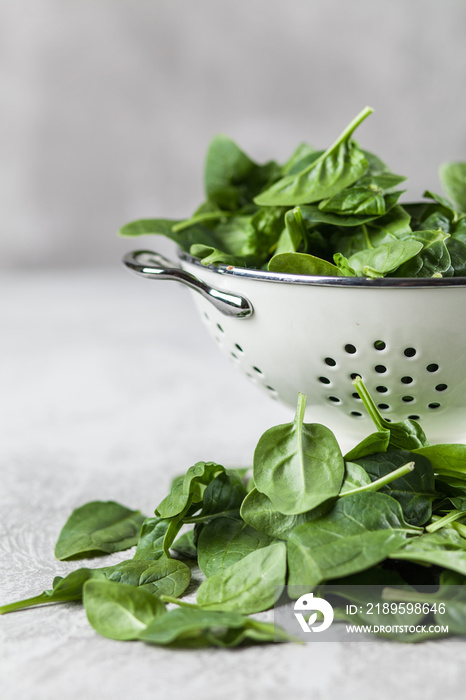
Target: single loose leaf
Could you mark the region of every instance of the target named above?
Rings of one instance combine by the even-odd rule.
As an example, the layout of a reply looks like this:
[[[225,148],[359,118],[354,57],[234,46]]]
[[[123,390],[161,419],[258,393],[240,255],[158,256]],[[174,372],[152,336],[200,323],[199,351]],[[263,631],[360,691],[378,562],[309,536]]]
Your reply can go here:
[[[139,639],[148,643],[167,646],[190,647],[199,647],[214,646],[231,648],[238,646],[245,642],[256,643],[263,643],[293,641],[291,637],[278,626],[248,618],[236,612],[231,612],[206,610],[195,606],[189,606],[172,610],[154,620],[139,635]]]
[[[297,174],[289,174],[279,180],[254,198],[255,204],[268,206],[272,205],[281,206],[305,204],[316,202],[334,196],[361,178],[368,169],[368,162],[363,152],[351,138],[352,134],[362,121],[373,111],[367,106],[346,128],[334,144]]]
[[[99,634],[110,639],[123,640],[133,640],[155,619],[166,612],[164,603],[156,596],[149,593],[145,590],[126,585],[104,580],[91,580],[86,582],[83,589],[83,603],[89,623]]]
[[[132,560],[125,561],[111,567],[105,567],[103,570],[107,579],[114,582],[142,588],[152,594],[177,597],[183,593],[189,585],[191,577],[191,572],[188,566],[182,562],[164,556],[156,561]]]
[[[266,431],[260,439],[255,450],[253,471],[255,484],[258,491],[267,495],[277,510],[284,514],[299,514],[311,510],[327,500],[338,495],[344,475],[344,464],[340,449],[334,435],[330,429],[319,424],[307,424],[303,423],[306,401],[305,396],[300,393],[295,418],[292,423],[274,427]]]
[[[112,553],[128,549],[136,544],[144,517],[140,511],[134,511],[113,501],[104,502],[96,501],[86,504],[74,510],[61,531],[55,549],[55,555],[57,559],[64,560],[73,557],[87,557],[97,553]]]
[[[263,611],[273,606],[277,595],[277,587],[283,587],[285,583],[286,565],[286,543],[280,542],[255,550],[236,563],[206,579],[198,589],[197,602],[202,608],[210,610],[237,611],[246,614]]]
[[[165,518],[172,518],[181,514],[189,507],[191,503],[199,503],[202,499],[205,488],[218,474],[225,471],[224,467],[212,462],[198,462],[194,466],[190,467],[184,477],[175,479],[172,485],[170,492],[166,497],[159,505],[156,510],[156,515]]]
[[[325,503],[311,511],[305,513],[294,515],[286,515],[278,511],[266,495],[253,488],[243,502],[241,509],[241,516],[243,520],[257,530],[272,538],[286,540],[290,532],[298,525],[321,516],[325,512],[330,509],[330,505]]]

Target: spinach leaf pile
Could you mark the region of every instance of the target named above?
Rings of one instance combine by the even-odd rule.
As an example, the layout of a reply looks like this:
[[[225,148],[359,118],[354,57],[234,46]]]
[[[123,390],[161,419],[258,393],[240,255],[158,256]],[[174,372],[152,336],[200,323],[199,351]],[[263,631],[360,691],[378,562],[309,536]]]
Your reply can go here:
[[[145,219],[122,226],[119,234],[131,237],[147,234],[160,234],[174,241],[184,251],[198,258],[206,265],[229,265],[287,273],[325,276],[396,277],[446,277],[466,275],[466,163],[444,163],[438,174],[449,199],[426,190],[422,204],[399,204],[399,198],[405,191],[397,188],[407,179],[392,172],[379,157],[361,148],[353,138],[353,133],[373,110],[367,106],[351,122],[331,146],[323,152],[301,143],[286,163],[281,165],[274,161],[259,164],[250,159],[232,140],[223,135],[216,136],[209,145],[204,172],[205,200],[191,217],[183,220]]]
[[[82,601],[91,625],[102,635],[116,640],[139,640],[156,645],[233,647],[242,644],[292,640],[284,630],[250,616],[272,608],[284,591],[294,598],[315,590],[339,593],[350,583],[361,585],[405,586],[406,600],[417,600],[416,585],[427,584],[433,587],[432,601],[444,585],[464,586],[466,582],[466,444],[430,445],[420,425],[411,419],[394,424],[384,420],[359,376],[353,382],[377,429],[343,456],[334,434],[323,425],[305,422],[306,396],[299,395],[296,416],[291,423],[270,428],[260,438],[254,453],[252,475],[247,470],[229,469],[214,462],[199,462],[174,479],[169,492],[149,517],[114,502],[93,501],[74,510],[59,535],[55,553],[59,560],[81,559],[134,548],[132,559],[99,568],[83,567],[53,581],[51,588],[36,596],[0,607],[2,614],[41,604]],[[460,596],[454,588],[451,633],[466,633],[466,595]],[[205,578],[197,588],[195,604],[180,597],[194,591],[190,571],[197,564]],[[344,605],[338,612],[344,619]]]

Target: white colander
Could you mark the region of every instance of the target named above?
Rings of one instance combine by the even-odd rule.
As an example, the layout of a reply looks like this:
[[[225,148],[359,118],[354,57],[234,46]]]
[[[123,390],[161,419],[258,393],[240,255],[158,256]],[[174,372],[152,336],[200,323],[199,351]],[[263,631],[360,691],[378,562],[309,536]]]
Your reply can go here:
[[[318,277],[265,272],[235,267],[204,267],[195,257],[179,252],[179,266],[150,251],[136,251],[125,256],[124,264],[145,278],[177,280],[189,286],[203,322],[221,350],[250,380],[273,398],[295,407],[298,391],[307,395],[307,414],[310,420],[328,425],[341,440],[356,441],[374,429],[352,384],[353,375],[360,374],[386,420],[397,421],[410,417],[419,420],[431,442],[466,442],[466,277],[430,279],[424,278],[385,278],[373,280],[350,277]]]

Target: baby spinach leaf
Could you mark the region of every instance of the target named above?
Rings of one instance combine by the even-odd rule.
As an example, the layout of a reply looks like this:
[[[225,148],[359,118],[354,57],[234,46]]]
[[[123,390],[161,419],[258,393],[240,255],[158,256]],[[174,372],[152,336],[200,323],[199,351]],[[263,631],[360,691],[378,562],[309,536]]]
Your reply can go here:
[[[190,518],[184,518],[184,522],[199,522],[206,521],[215,516],[223,515],[233,517],[239,517],[239,511],[243,500],[247,493],[246,488],[238,474],[232,470],[225,470],[224,472],[220,472],[206,487],[203,495],[202,508],[198,515],[193,516]]]
[[[306,397],[300,393],[295,418],[292,423],[277,426],[266,431],[259,440],[254,455],[253,473],[255,485],[258,491],[267,495],[277,510],[284,514],[292,515],[307,512],[329,499],[338,495],[344,475],[344,463],[339,446],[333,433],[327,428],[319,424],[304,424]]]
[[[285,253],[296,252],[299,248],[302,242],[306,240],[308,232],[304,221],[300,207],[294,207],[293,209],[286,212],[284,217],[285,227],[284,231],[281,234],[275,251],[275,255]]]
[[[83,591],[83,602],[89,624],[102,636],[117,640],[133,640],[155,619],[166,612],[164,603],[156,596],[149,593],[143,589],[104,580],[88,580],[84,586]]]
[[[329,276],[344,276],[344,274],[338,267],[327,261],[308,254],[295,252],[277,254],[272,257],[268,264],[268,270],[274,272],[308,275]]]
[[[200,259],[204,265],[216,265],[220,264],[225,265],[239,266],[244,266],[248,261],[244,258],[240,256],[231,255],[218,248],[206,245],[198,244],[192,244],[189,250],[190,254]]]
[[[82,599],[82,591],[84,583],[92,578],[96,578],[105,579],[105,574],[104,569],[97,569],[81,568],[72,572],[65,577],[57,576],[53,581],[53,587],[36,596],[9,604],[0,606],[0,614],[11,612],[38,605],[49,603],[57,603],[79,601]]]
[[[385,201],[382,190],[372,185],[365,187],[356,185],[347,188],[330,198],[321,201],[318,206],[321,211],[331,212],[339,214],[347,214],[377,216],[382,216],[386,213]]]
[[[415,466],[414,470],[384,486],[381,492],[386,493],[400,503],[406,521],[413,525],[424,525],[430,518],[432,514],[432,503],[435,497],[434,472],[431,464],[428,459],[417,454],[403,450],[390,450],[392,451],[375,454],[358,459],[356,463],[363,468],[373,481],[389,474],[413,459]]]
[[[345,476],[340,491],[340,495],[371,483],[371,479],[367,472],[363,467],[356,463],[345,461]]]
[[[413,453],[426,457],[432,465],[434,471],[442,477],[446,474],[466,482],[466,444],[451,444],[440,444],[418,447],[412,450]]]
[[[427,566],[438,566],[455,571],[465,576],[466,574],[466,539],[460,536],[454,528],[445,527],[433,533],[427,533],[407,542],[398,550],[393,552],[389,555],[391,559],[402,560],[406,560]]]
[[[446,241],[451,236],[441,229],[433,230],[417,231],[411,234],[409,239],[404,240],[421,242],[423,246],[419,252],[410,259],[402,264],[393,272],[392,276],[397,277],[431,277],[435,274],[445,274],[451,266],[451,260]]]
[[[199,566],[206,577],[210,576],[224,570],[233,564],[239,561],[252,552],[270,544],[273,538],[260,532],[241,520],[227,517],[217,517],[205,526],[200,534],[197,546]]]
[[[191,574],[189,567],[180,561],[163,557],[155,561],[131,560],[122,562],[114,566],[106,567],[102,570],[109,581],[142,588],[150,593],[159,595],[163,594],[177,597],[185,591],[190,582]]]
[[[281,542],[257,549],[227,568],[207,578],[198,589],[197,602],[202,608],[211,610],[236,611],[246,614],[263,611],[273,606],[277,594],[276,588],[285,585],[286,563],[286,548],[285,543]]]
[[[416,421],[409,419],[395,423],[391,423],[384,419],[377,407],[360,376],[358,376],[352,381],[369,415],[375,424],[378,431],[389,430],[390,436],[389,449],[402,449],[412,451],[429,444],[422,428]]]
[[[345,455],[344,459],[350,462],[363,457],[380,452],[386,452],[388,448],[390,439],[390,431],[387,429],[384,429],[372,434],[365,438]]]
[[[244,500],[241,509],[241,516],[243,520],[257,530],[272,538],[274,538],[286,540],[291,530],[298,525],[321,516],[331,508],[331,501],[328,501],[312,510],[305,513],[294,515],[286,515],[278,511],[266,495],[253,488]]]
[[[450,198],[458,207],[461,211],[466,212],[466,162],[448,162],[441,165],[439,169],[439,177],[444,190]]]
[[[190,569],[184,563],[164,558],[157,561],[127,560],[116,565],[94,569],[82,568],[72,572],[65,577],[56,577],[53,582],[53,588],[37,596],[0,607],[0,614],[47,603],[55,603],[78,601],[82,599],[83,585],[90,579],[108,580],[116,583],[140,587],[152,594],[165,594],[175,596],[181,595],[189,584],[190,580]]]
[[[357,275],[372,278],[382,277],[394,272],[401,266],[416,255],[423,249],[423,245],[420,241],[414,240],[403,240],[394,239],[375,247],[371,246],[352,255],[348,260],[349,265],[354,269]]]
[[[180,230],[174,228],[184,222],[182,220],[160,219],[144,219],[125,224],[118,232],[121,237],[132,237],[144,235],[161,235],[173,241],[185,251],[189,252],[191,246],[195,243],[205,245],[216,245],[218,242],[213,231],[201,224],[194,224],[188,227]]]
[[[136,550],[134,555],[134,559],[142,559],[146,561],[151,560],[156,560],[162,557],[164,553],[163,546],[163,542],[170,522],[159,517],[151,517],[145,519],[142,525]]]
[[[282,629],[269,623],[264,623],[231,611],[217,611],[207,610],[194,606],[189,606],[169,611],[164,615],[153,620],[139,635],[140,640],[153,644],[186,647],[203,647],[208,646],[235,647],[245,642],[253,643],[291,641],[291,637]]]
[[[218,134],[211,142],[208,149],[205,166],[204,179],[205,190],[209,200],[217,205],[220,209],[235,210],[250,202],[257,193],[267,184],[279,175],[279,167],[273,162],[260,166],[253,161],[226,135]]]
[[[223,467],[215,463],[209,462],[198,462],[194,466],[190,467],[184,477],[176,479],[173,484],[169,494],[159,505],[156,510],[156,515],[165,518],[172,518],[183,513],[192,503],[199,503],[202,499],[205,488],[218,474],[225,471]]]
[[[284,175],[300,172],[312,162],[318,158],[322,153],[322,151],[318,151],[308,144],[306,143],[300,143],[297,147],[288,160],[281,168],[281,174]]]
[[[350,575],[369,568],[382,561],[391,553],[398,549],[409,535],[419,534],[419,528],[414,529],[405,522],[399,503],[387,495],[378,492],[349,495],[338,500],[331,512],[322,517],[298,526],[289,534],[288,547],[289,585],[309,589],[326,580]]]
[[[316,205],[302,205],[301,208],[304,220],[310,225],[325,224],[336,227],[341,227],[344,229],[351,229],[373,221],[379,218],[380,215],[374,214],[339,214],[322,210]],[[385,207],[388,208],[388,202]],[[346,231],[343,235],[346,235]]]
[[[138,511],[134,511],[113,501],[104,502],[98,501],[93,501],[74,510],[61,530],[55,549],[55,555],[58,560],[81,557],[86,557],[99,553],[111,553],[128,549],[136,544],[144,516]]]
[[[368,162],[361,150],[351,138],[352,134],[362,121],[373,111],[367,106],[363,111],[359,113],[338,138],[327,150],[298,173],[286,175],[254,198],[255,204],[268,206],[273,205],[281,206],[306,204],[330,198],[362,177],[368,168]]]
[[[451,237],[445,242],[450,256],[451,266],[453,270],[453,276],[466,276],[466,244],[455,238]]]

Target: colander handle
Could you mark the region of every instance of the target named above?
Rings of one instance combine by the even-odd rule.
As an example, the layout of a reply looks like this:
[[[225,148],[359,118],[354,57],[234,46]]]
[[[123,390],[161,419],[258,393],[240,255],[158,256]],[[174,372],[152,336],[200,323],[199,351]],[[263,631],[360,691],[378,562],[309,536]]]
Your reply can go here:
[[[217,289],[208,285],[200,279],[181,268],[161,255],[151,251],[142,250],[128,253],[123,257],[123,264],[137,275],[149,279],[175,280],[198,292],[219,311],[226,316],[242,319],[250,317],[253,313],[253,308],[249,300],[242,296]]]

